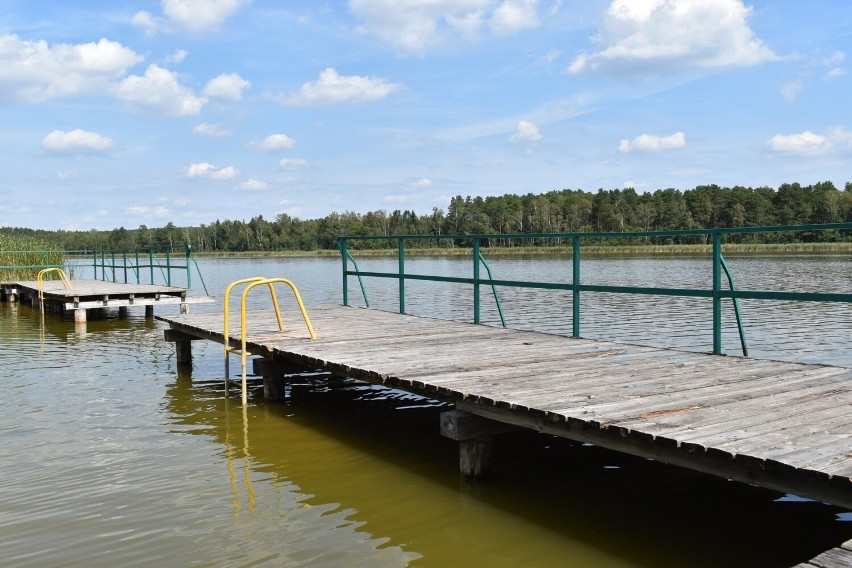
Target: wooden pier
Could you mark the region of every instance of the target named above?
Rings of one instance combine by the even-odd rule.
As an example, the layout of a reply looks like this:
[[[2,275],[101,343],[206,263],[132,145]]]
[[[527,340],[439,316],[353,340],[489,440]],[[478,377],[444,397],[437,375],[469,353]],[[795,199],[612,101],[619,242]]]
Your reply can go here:
[[[72,288],[65,288],[62,282],[57,280],[42,281],[43,310],[58,313],[74,312],[75,321],[79,323],[87,321],[86,312],[90,309],[117,308],[121,311],[131,307],[145,306],[147,316],[152,316],[154,307],[166,305],[179,305],[181,313],[187,313],[189,304],[214,302],[215,298],[209,296],[189,297],[187,289],[169,286],[119,283],[97,280],[71,280]],[[0,296],[3,300],[28,302],[35,307],[41,307],[38,281],[23,281],[0,284]]]
[[[327,306],[308,310],[319,339],[311,341],[302,322],[291,317],[289,329],[280,333],[273,312],[248,312],[247,351],[264,358],[254,360],[256,374],[263,375],[265,396],[273,400],[283,395],[283,373],[297,369],[319,369],[452,403],[456,409],[441,414],[441,433],[460,442],[460,470],[471,478],[488,471],[492,437],[515,427],[523,427],[843,507],[852,508],[852,416],[847,412],[852,399],[851,368],[721,356],[497,328],[351,307]],[[156,318],[168,323],[165,339],[176,343],[179,364],[191,363],[191,342],[200,339],[225,344],[223,315],[210,313]],[[836,568],[852,566],[852,540],[803,563],[796,568]],[[229,345],[240,348],[240,321],[233,315],[229,323]]]
[[[351,307],[327,306],[308,310],[319,339],[311,341],[302,321],[291,317],[287,331],[279,332],[273,312],[248,312],[247,351],[262,357],[267,393],[276,390],[271,378],[291,366],[330,372],[452,403],[457,409],[442,416],[442,433],[462,442],[462,460],[475,460],[487,461],[487,440],[509,427],[523,427],[852,509],[852,414],[852,368],[729,357],[505,329]],[[177,343],[180,364],[191,361],[190,341],[201,339],[224,343],[222,314],[210,313],[157,318],[169,324],[165,339]],[[240,346],[240,322],[234,315],[229,324],[230,345]]]

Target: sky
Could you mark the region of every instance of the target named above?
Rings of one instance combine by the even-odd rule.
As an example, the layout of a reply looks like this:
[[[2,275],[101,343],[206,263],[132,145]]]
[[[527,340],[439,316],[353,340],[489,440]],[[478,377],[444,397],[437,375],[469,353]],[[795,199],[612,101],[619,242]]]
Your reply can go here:
[[[483,196],[634,187],[639,193],[674,187],[683,191],[704,184],[778,187],[781,183],[831,181],[841,188],[852,179],[852,85],[849,73],[852,44],[852,2],[844,0],[448,0],[4,0],[0,18],[0,226],[77,230],[200,225],[222,220],[275,219],[280,213],[307,220],[345,211],[412,210],[422,215],[447,206],[452,196]]]

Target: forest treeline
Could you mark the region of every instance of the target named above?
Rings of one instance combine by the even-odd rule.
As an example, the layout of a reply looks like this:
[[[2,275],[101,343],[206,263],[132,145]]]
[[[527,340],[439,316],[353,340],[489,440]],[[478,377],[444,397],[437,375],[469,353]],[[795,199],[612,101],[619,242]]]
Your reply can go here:
[[[44,231],[16,228],[2,231],[48,240],[65,249],[125,250],[190,244],[195,252],[306,251],[335,248],[339,236],[390,235],[420,235],[651,231],[852,222],[852,182],[847,182],[842,190],[829,181],[806,186],[795,183],[783,184],[779,188],[703,185],[687,190],[665,189],[639,194],[633,189],[600,190],[593,192],[567,189],[537,194],[452,198],[446,210],[434,208],[430,214],[420,215],[408,210],[332,213],[323,218],[302,220],[282,213],[269,220],[259,215],[247,221],[218,220],[208,225],[179,227],[171,223],[159,228],[141,226],[135,229],[118,228],[106,231]],[[849,230],[811,233],[760,233],[731,236],[733,242],[789,242],[797,240],[852,240]],[[370,244],[362,241],[353,244],[362,247]],[[502,244],[499,239],[488,244],[495,246]]]

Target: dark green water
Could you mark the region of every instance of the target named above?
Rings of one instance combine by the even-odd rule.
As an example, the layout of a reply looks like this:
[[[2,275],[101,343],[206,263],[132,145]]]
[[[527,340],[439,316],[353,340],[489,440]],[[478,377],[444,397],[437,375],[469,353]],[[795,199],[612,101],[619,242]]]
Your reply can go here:
[[[494,479],[474,485],[458,477],[456,445],[438,434],[438,404],[398,392],[320,376],[302,376],[285,404],[268,404],[254,395],[247,410],[224,396],[221,346],[195,342],[192,372],[176,372],[173,347],[162,340],[163,326],[136,313],[121,321],[114,312],[81,328],[70,321],[6,303],[0,304],[0,365],[4,397],[0,414],[0,547],[4,566],[411,566],[415,567],[584,566],[792,566],[852,537],[848,511],[530,432],[503,436],[497,442]],[[260,274],[294,277],[308,303],[337,302],[337,261],[213,261],[204,275],[215,294],[233,279]],[[818,315],[834,333],[821,332],[825,357],[843,357],[851,319],[844,311]],[[666,325],[676,342],[705,335],[673,321]],[[791,322],[778,314],[764,317],[762,328],[772,321]],[[839,334],[844,344],[834,345],[826,338]]]

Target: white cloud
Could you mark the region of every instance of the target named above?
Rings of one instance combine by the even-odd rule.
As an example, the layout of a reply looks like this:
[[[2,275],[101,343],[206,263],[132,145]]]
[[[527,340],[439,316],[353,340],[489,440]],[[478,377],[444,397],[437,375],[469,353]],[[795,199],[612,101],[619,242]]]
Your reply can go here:
[[[822,63],[826,66],[832,66],[836,65],[845,61],[846,57],[845,53],[841,51],[834,51],[832,55],[823,59]]]
[[[131,23],[135,26],[141,28],[148,37],[155,35],[163,20],[155,17],[149,12],[145,11],[138,11],[131,19]]]
[[[182,31],[188,31],[192,33],[199,33],[218,30],[224,22],[242,8],[250,4],[251,0],[160,0],[163,13],[162,17],[155,16],[146,11],[137,12],[130,21],[136,26],[142,28],[145,33],[150,36],[160,31],[175,33]]]
[[[147,69],[144,76],[130,76],[123,80],[115,91],[118,98],[125,102],[131,110],[139,113],[169,116],[194,115],[199,113],[206,102],[205,98],[197,97],[191,89],[180,84],[176,74],[153,63]]]
[[[781,87],[781,94],[783,98],[789,102],[795,101],[799,94],[805,86],[801,80],[797,80],[787,83]]]
[[[474,42],[480,38],[483,29],[490,28],[494,35],[503,36],[538,26],[542,0],[423,0],[407,1],[391,0],[349,0],[350,11],[361,23],[356,31],[376,37],[389,44],[400,54],[422,54],[433,49],[445,49],[460,40]],[[559,9],[560,0],[550,2],[548,13],[552,14]]]
[[[185,170],[185,175],[190,178],[209,178],[217,180],[225,180],[234,178],[240,173],[234,166],[219,167],[213,164],[207,162],[192,163]]]
[[[153,207],[143,206],[134,206],[126,208],[126,212],[132,215],[143,217],[165,218],[171,216],[171,210],[164,206]]]
[[[388,194],[383,197],[385,202],[394,203],[402,203],[415,202],[421,200],[421,196],[416,194]]]
[[[42,142],[42,148],[48,152],[62,154],[95,154],[107,152],[115,147],[115,143],[111,138],[103,136],[97,133],[78,129],[69,131],[55,130],[46,135]]]
[[[501,36],[514,34],[525,29],[538,27],[540,24],[538,17],[538,8],[541,0],[504,0],[500,6],[495,10],[489,20],[489,24],[494,33]]]
[[[268,189],[268,184],[264,182],[252,179],[249,179],[238,186],[238,189],[242,190],[251,191],[260,191]]]
[[[828,129],[823,135],[808,130],[798,133],[785,135],[778,134],[769,139],[766,144],[769,150],[780,153],[804,155],[821,155],[846,150],[852,150],[852,132],[838,126]]]
[[[524,141],[531,142],[535,142],[541,140],[543,137],[535,124],[529,121],[523,120],[518,123],[517,131],[509,137],[509,141],[518,142]]]
[[[285,170],[293,170],[306,168],[309,164],[307,160],[301,159],[283,159],[279,161],[279,167]]]
[[[207,138],[220,138],[229,136],[231,132],[217,124],[202,123],[193,128],[193,133],[197,136]]]
[[[837,67],[830,70],[826,75],[827,78],[836,78],[844,76],[848,73],[844,68]]]
[[[250,145],[258,149],[268,151],[273,151],[291,149],[295,147],[296,141],[285,134],[279,133],[268,135],[263,141],[258,142],[254,142]]]
[[[207,97],[229,102],[235,102],[242,99],[242,91],[250,86],[250,82],[244,79],[239,75],[235,73],[229,74],[222,74],[209,81],[203,89],[203,95]]]
[[[432,180],[428,178],[420,178],[410,184],[412,188],[417,189],[424,189],[428,188],[432,186]]]
[[[828,138],[834,143],[842,146],[846,146],[848,149],[852,149],[852,131],[848,131],[841,127],[830,128],[827,134]]]
[[[384,98],[400,88],[399,84],[391,83],[384,79],[376,77],[356,76],[340,76],[334,68],[326,68],[316,81],[303,84],[298,94],[277,97],[281,104],[296,106],[314,104],[336,104],[348,102],[355,103],[373,102]]]
[[[173,64],[178,64],[184,61],[188,54],[187,50],[179,49],[174,52],[174,53],[170,55],[165,58],[166,63]]]
[[[646,134],[639,135],[632,140],[622,139],[619,145],[619,152],[626,153],[637,151],[658,151],[678,149],[685,147],[686,143],[685,133],[681,132],[676,133],[668,136],[658,136]]]
[[[97,43],[48,45],[46,41],[24,41],[13,35],[1,35],[0,40],[0,102],[40,102],[54,98],[102,92],[109,84],[122,76],[132,67],[142,61],[143,57],[119,43],[102,38]]]
[[[78,179],[80,176],[79,172],[72,170],[65,170],[56,172],[56,178],[62,180]]]
[[[774,152],[807,155],[821,154],[831,150],[833,143],[825,136],[817,134],[810,131],[805,131],[800,133],[787,135],[778,134],[774,136],[767,141],[767,147]]]
[[[569,72],[576,73],[595,71],[628,72],[654,71],[663,73],[699,67],[747,66],[780,59],[754,33],[746,23],[752,11],[739,0],[613,0],[605,14],[596,42],[601,46],[596,52],[579,54],[570,65]]]

